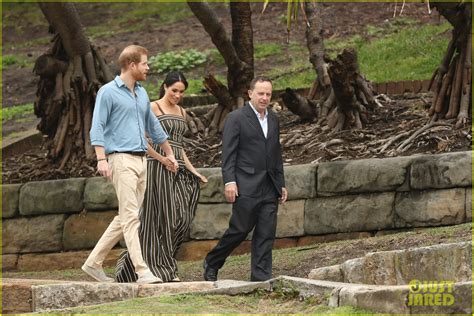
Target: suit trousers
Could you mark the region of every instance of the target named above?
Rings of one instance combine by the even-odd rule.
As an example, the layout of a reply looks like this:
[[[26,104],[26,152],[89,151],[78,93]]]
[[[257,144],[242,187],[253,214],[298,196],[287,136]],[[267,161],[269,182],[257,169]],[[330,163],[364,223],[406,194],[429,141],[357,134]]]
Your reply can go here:
[[[110,251],[120,240],[123,236],[136,272],[140,276],[149,269],[148,268],[143,258],[139,240],[138,229],[140,224],[138,215],[140,207],[143,201],[146,185],[147,162],[145,157],[134,156],[126,153],[115,153],[108,156],[109,164],[112,171],[112,181],[117,195],[119,206],[118,215],[113,219],[93,250],[86,261],[86,265],[96,268],[101,268],[104,260]]]
[[[272,249],[275,237],[277,221],[278,201],[278,193],[269,177],[266,182],[262,187],[262,195],[258,197],[240,195],[236,199],[232,208],[232,213],[228,228],[214,249],[209,252],[205,259],[208,265],[215,269],[220,269],[224,264],[226,259],[239,244],[244,241],[253,228],[254,230],[252,238],[251,259],[251,281],[263,281],[272,278]]]

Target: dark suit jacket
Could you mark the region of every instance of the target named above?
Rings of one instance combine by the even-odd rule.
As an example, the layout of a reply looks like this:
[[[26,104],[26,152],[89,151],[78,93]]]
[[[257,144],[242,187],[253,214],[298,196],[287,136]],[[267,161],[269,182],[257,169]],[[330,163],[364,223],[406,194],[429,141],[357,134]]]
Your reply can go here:
[[[278,118],[272,110],[268,109],[268,129],[267,138],[265,138],[261,126],[255,113],[247,101],[244,107],[233,111],[227,116],[222,137],[223,142],[222,161],[222,169],[224,184],[233,181],[237,183],[239,194],[250,196],[259,196],[261,193],[261,185],[267,178],[267,174],[270,178],[281,197],[281,189],[285,186],[281,147],[279,139],[279,123]]]

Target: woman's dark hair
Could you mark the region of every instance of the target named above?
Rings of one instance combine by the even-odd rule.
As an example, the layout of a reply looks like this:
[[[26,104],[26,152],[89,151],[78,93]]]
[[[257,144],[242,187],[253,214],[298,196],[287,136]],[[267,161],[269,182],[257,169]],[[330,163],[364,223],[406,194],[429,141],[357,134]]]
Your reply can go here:
[[[184,85],[186,90],[188,86],[188,83],[185,77],[182,72],[178,71],[170,71],[166,76],[166,77],[160,87],[159,96],[159,98],[161,98],[165,95],[165,91],[164,86],[170,87],[172,85],[177,82],[182,82]]]

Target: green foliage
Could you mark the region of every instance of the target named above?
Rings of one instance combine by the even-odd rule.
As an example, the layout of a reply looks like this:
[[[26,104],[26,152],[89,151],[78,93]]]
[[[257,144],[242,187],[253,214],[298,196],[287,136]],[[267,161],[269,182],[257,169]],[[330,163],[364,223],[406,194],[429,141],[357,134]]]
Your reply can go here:
[[[17,63],[18,61],[16,57],[17,56],[11,55],[6,55],[2,57],[3,65],[4,69],[7,66],[13,65]]]
[[[365,34],[371,36],[371,40],[360,35],[343,38],[336,38],[325,41],[326,51],[331,58],[335,58],[345,48],[353,47],[357,49],[359,63],[362,73],[370,80],[377,82],[384,82],[402,80],[421,80],[430,78],[435,68],[439,65],[448,44],[448,36],[444,35],[452,27],[447,23],[436,25],[415,26],[412,19],[396,19],[383,27],[366,26]],[[267,74],[274,79],[274,89],[282,89],[288,87],[297,88],[310,86],[315,78],[315,72],[309,62],[307,49],[301,43],[292,42],[287,46],[288,54],[283,56],[288,62],[288,66],[275,69]],[[280,58],[277,53],[274,58]]]
[[[278,21],[283,24],[287,24],[287,15],[283,14],[282,13],[279,17],[278,15]]]
[[[31,61],[30,63],[26,58],[21,57],[17,55],[6,55],[2,56],[2,69],[4,69],[11,66],[15,66],[19,68],[24,68],[31,67],[32,69],[33,65]]]
[[[207,58],[207,55],[194,49],[178,51],[173,51],[160,54],[153,56],[149,58],[149,66],[153,72],[164,73],[174,70],[182,71],[191,69],[202,64],[206,62]]]
[[[368,79],[377,82],[382,82],[404,80],[412,80],[429,79],[434,71],[441,61],[447,47],[448,38],[442,34],[451,29],[451,26],[447,22],[440,25],[426,25],[422,27],[411,27],[401,30],[386,37],[370,42],[360,42],[356,43],[358,51],[359,64],[362,72],[366,75]]]
[[[310,87],[315,78],[315,71],[309,66],[305,66],[307,67],[296,68],[285,73],[282,73],[278,78],[273,81],[273,85],[275,90],[281,90],[290,87],[294,89],[299,88]]]
[[[203,79],[201,78],[197,78],[199,79],[188,79],[188,87],[186,91],[187,96],[188,95],[193,94],[198,94],[202,93],[203,88],[204,90]]]
[[[281,45],[273,43],[267,43],[263,44],[258,44],[254,46],[254,58],[257,59],[263,59],[263,58],[271,56],[280,54],[282,50]]]
[[[1,110],[2,122],[5,122],[12,119],[15,119],[23,117],[27,115],[33,114],[34,110],[32,102],[27,104],[21,105],[3,108]]]

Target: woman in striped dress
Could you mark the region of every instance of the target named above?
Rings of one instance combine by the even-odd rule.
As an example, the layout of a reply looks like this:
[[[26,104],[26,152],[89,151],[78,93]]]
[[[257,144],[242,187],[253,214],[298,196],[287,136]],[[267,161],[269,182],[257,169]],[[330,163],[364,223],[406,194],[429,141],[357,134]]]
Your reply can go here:
[[[178,171],[174,173],[165,168],[169,162],[164,155],[159,146],[152,145],[153,149],[149,149],[148,153],[152,158],[148,158],[147,171],[147,184],[144,201],[139,215],[140,223],[139,235],[143,257],[148,266],[155,276],[161,278],[163,282],[178,281],[176,255],[179,248],[187,235],[196,210],[199,193],[199,182],[207,182],[206,178],[195,169],[187,157],[183,148],[183,135],[187,129],[186,118],[186,112],[177,104],[181,99],[188,84],[182,73],[173,71],[168,74],[160,88],[160,99],[151,103],[151,109],[160,121],[164,129],[169,135],[169,141],[179,165]],[[115,277],[118,282],[134,282],[137,278],[134,267],[126,250],[120,256],[117,264]]]

